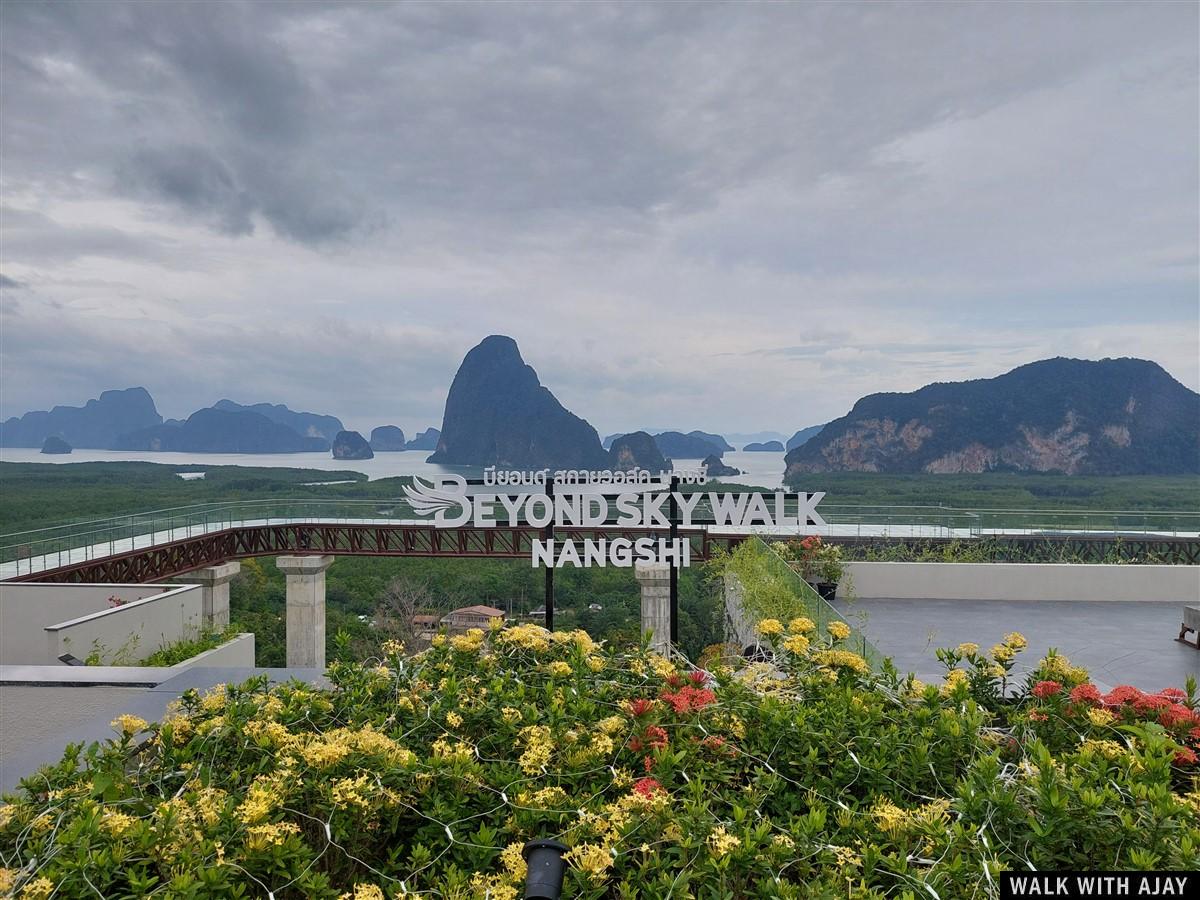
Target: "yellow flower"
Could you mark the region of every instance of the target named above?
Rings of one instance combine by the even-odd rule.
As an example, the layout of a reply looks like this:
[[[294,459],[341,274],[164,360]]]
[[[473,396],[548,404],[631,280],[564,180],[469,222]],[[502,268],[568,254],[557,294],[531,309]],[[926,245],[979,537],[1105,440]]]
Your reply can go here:
[[[738,837],[728,834],[723,826],[719,826],[706,838],[711,854],[717,857],[722,857],[734,849],[741,846],[741,842]]]
[[[474,748],[469,744],[459,741],[452,743],[444,738],[439,738],[430,745],[434,755],[441,758],[464,762],[474,759]]]
[[[959,644],[955,651],[962,657],[969,657],[977,655],[980,649],[978,644],[973,642],[965,642]]]
[[[1094,708],[1087,711],[1088,718],[1091,723],[1098,727],[1103,727],[1112,723],[1115,719],[1114,714],[1105,709]]]
[[[226,791],[213,787],[206,787],[198,791],[194,799],[194,804],[199,815],[204,824],[210,827],[216,825],[220,818],[224,808],[227,796]]]
[[[503,629],[497,636],[497,640],[501,645],[515,646],[535,652],[542,652],[550,648],[550,633],[543,627],[532,624],[522,624]]]
[[[463,723],[463,719],[457,712],[451,711],[446,715],[446,721],[449,726],[453,728],[459,728]]]
[[[500,855],[501,862],[508,874],[518,880],[526,879],[527,865],[523,855],[523,844],[518,841],[509,844]]]
[[[808,651],[810,644],[808,638],[801,634],[793,634],[787,638],[782,643],[783,649],[795,655],[800,656],[804,655]]]
[[[624,731],[626,727],[626,720],[620,716],[610,716],[601,720],[597,725],[598,730],[605,734],[610,735],[616,734]]]
[[[842,868],[856,868],[861,866],[861,856],[851,848],[842,846],[831,845],[829,848],[834,854],[837,864]]]
[[[462,652],[476,652],[481,648],[484,637],[484,632],[478,628],[471,628],[464,635],[456,636],[450,639],[450,643],[453,649]]]
[[[15,883],[16,875],[16,871],[8,868],[0,867],[0,895],[6,896],[12,892]]]
[[[605,666],[605,661],[602,657],[594,655],[590,655],[586,657],[585,663],[592,672],[598,672],[603,670]]]
[[[522,715],[519,709],[511,707],[503,707],[501,711],[504,721],[508,723],[513,724],[522,720]]]
[[[148,724],[143,718],[128,714],[122,714],[115,719],[110,723],[110,727],[121,732],[125,736],[131,736],[147,729]]]
[[[1018,651],[1027,647],[1027,640],[1024,635],[1018,632],[1012,632],[1004,636],[1004,643],[1013,649]]]
[[[519,761],[522,770],[528,774],[534,774],[542,770],[549,760],[553,750],[553,745],[550,728],[540,725],[533,725],[521,729],[519,741],[525,745],[525,749]]]
[[[849,627],[845,622],[836,621],[827,624],[827,630],[832,637],[836,640],[844,640],[849,637],[851,632]]]
[[[552,676],[557,677],[566,677],[572,675],[572,670],[570,665],[563,661],[554,661],[547,664],[547,669]]]
[[[675,665],[668,660],[656,654],[651,654],[650,659],[651,665],[655,673],[660,677],[665,679],[678,673]]]
[[[357,777],[341,779],[332,784],[332,799],[335,806],[346,807],[356,807],[367,810],[370,806],[369,796],[369,775],[363,774]]]
[[[405,646],[401,641],[390,639],[382,644],[381,650],[385,655],[394,656],[400,655],[404,652]]]
[[[947,672],[941,692],[945,697],[955,692],[960,686],[968,683],[968,678],[967,674],[964,670],[955,668]]]
[[[816,625],[810,618],[804,617],[798,617],[791,620],[788,627],[789,632],[800,634],[811,632],[816,630]]]
[[[519,895],[516,887],[507,882],[508,875],[504,874],[487,875],[477,872],[472,875],[470,882],[471,886],[474,890],[474,896],[483,900],[518,900]],[[410,896],[405,893],[394,895],[399,898]],[[457,893],[452,896],[465,896]],[[350,895],[342,895],[348,898]]]
[[[435,648],[440,648],[446,645],[448,639],[446,635],[440,632],[431,639],[431,646]]]
[[[568,863],[589,877],[593,884],[600,885],[605,881],[608,869],[613,865],[614,861],[611,849],[596,844],[584,843],[578,845],[567,853],[564,857]]]
[[[867,674],[870,670],[870,666],[862,656],[849,651],[834,649],[818,651],[812,654],[813,661],[818,665],[833,668],[845,668],[860,674]]]
[[[102,814],[101,827],[116,837],[120,837],[135,827],[139,820],[135,817],[115,810],[106,809]]]
[[[251,785],[247,792],[246,796],[238,807],[237,816],[242,823],[249,825],[259,822],[278,806],[282,804],[282,798],[278,795],[270,781],[260,775]]]
[[[55,889],[54,883],[45,877],[40,877],[25,884],[20,897],[24,900],[44,900],[50,896]]]
[[[352,748],[341,733],[330,733],[316,740],[301,750],[300,754],[306,763],[316,768],[328,768],[338,763],[352,752]]]
[[[1015,652],[1014,648],[1005,643],[993,645],[989,653],[996,662],[1001,663],[1010,661],[1015,657]]]
[[[250,826],[247,830],[246,849],[252,851],[263,850],[273,846],[283,845],[289,835],[299,834],[300,829],[295,823],[274,823]]]
[[[522,792],[518,794],[517,800],[519,805],[539,809],[552,809],[565,806],[569,800],[568,796],[563,788],[556,786],[551,786],[532,792]]]
[[[761,621],[757,624],[756,629],[758,633],[763,636],[771,636],[781,634],[784,630],[782,623],[777,619],[769,618]]]
[[[225,684],[221,683],[213,686],[204,696],[201,702],[201,709],[205,712],[213,713],[224,709],[227,701],[227,693]]]
[[[1114,740],[1099,740],[1091,739],[1080,743],[1079,750],[1080,754],[1086,755],[1097,754],[1109,760],[1115,761],[1122,759],[1126,754],[1128,748]]]

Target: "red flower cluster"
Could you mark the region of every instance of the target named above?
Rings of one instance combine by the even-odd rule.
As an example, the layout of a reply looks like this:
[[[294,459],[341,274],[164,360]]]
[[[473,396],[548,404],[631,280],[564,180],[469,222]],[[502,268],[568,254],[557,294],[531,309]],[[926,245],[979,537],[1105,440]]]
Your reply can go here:
[[[1133,703],[1138,701],[1144,696],[1143,692],[1136,688],[1128,685],[1121,685],[1116,687],[1107,694],[1103,696],[1103,702],[1108,706],[1119,706],[1125,703]]]
[[[1194,722],[1200,723],[1200,718],[1191,710],[1179,703],[1171,703],[1159,711],[1159,722],[1165,726],[1170,727],[1178,725],[1190,725]]]
[[[628,701],[627,706],[628,712],[635,717],[641,717],[647,715],[655,709],[656,703],[654,700],[644,699],[637,699]]]
[[[1200,741],[1200,711],[1191,709],[1183,703],[1187,698],[1187,693],[1175,686],[1150,694],[1128,685],[1121,685],[1099,698],[1101,703],[1118,714],[1126,721],[1143,718],[1158,722],[1169,729],[1186,730],[1190,739]],[[1177,757],[1177,765],[1190,764],[1188,754],[1193,754],[1192,750],[1183,750]],[[1178,762],[1178,758],[1183,758],[1185,762]]]
[[[1182,748],[1175,753],[1173,760],[1174,764],[1181,767],[1195,765],[1198,760],[1196,752],[1188,748]]]
[[[667,746],[669,739],[666,731],[659,726],[652,725],[647,727],[642,735],[631,738],[628,745],[630,749],[636,752],[648,747],[652,749],[660,749]]]
[[[632,787],[633,791],[645,798],[651,798],[657,793],[665,791],[658,780],[652,777],[645,777],[635,782]]]
[[[1037,682],[1032,690],[1033,695],[1041,699],[1045,699],[1059,694],[1062,689],[1062,684],[1056,681],[1050,680],[1045,680]]]
[[[1103,702],[1101,693],[1095,685],[1090,683],[1087,683],[1076,686],[1070,693],[1070,699],[1072,703],[1079,704],[1085,704],[1091,706],[1098,706]]]
[[[676,692],[665,691],[659,696],[670,705],[676,713],[685,713],[700,710],[714,702],[716,698],[714,692],[706,688],[698,688],[691,685],[684,685]]]

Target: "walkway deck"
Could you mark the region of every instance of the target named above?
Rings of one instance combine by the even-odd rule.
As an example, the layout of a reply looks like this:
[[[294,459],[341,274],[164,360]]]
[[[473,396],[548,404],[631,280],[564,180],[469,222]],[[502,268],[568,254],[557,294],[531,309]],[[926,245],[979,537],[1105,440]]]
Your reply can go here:
[[[933,654],[936,649],[973,641],[985,649],[1000,641],[1007,632],[1018,631],[1026,636],[1030,646],[1018,656],[1018,673],[1023,677],[1052,647],[1089,670],[1095,683],[1105,691],[1119,684],[1130,684],[1143,690],[1156,691],[1169,686],[1183,687],[1188,675],[1200,677],[1200,651],[1173,641],[1179,630],[1181,607],[1178,603],[1139,602],[1035,601],[875,599],[836,604],[850,622],[858,627],[883,655],[892,657],[901,672],[911,671],[928,684],[941,681],[944,670]]]

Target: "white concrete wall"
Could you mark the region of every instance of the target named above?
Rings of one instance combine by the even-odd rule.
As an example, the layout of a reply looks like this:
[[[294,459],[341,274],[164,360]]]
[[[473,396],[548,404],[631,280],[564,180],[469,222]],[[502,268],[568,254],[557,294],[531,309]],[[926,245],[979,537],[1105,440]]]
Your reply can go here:
[[[865,599],[919,599],[1137,601],[1200,603],[1200,566],[1071,564],[879,562],[851,562],[845,568],[851,577],[853,596]],[[838,599],[845,599],[846,585],[845,581],[839,586]]]
[[[201,632],[202,614],[202,592],[198,585],[185,585],[121,606],[109,608],[73,619],[46,626],[41,641],[44,656],[39,660],[25,660],[32,663],[54,664],[61,654],[70,653],[82,660],[95,649],[100,649],[102,664],[118,662],[134,664],[165,645],[196,637]]]
[[[255,637],[253,633],[241,633],[220,645],[181,662],[170,668],[174,674],[195,667],[242,668],[253,668],[255,664]]]
[[[74,585],[70,584],[0,583],[0,665],[51,663],[59,664],[56,658],[46,659],[46,640],[44,629],[48,626],[109,609],[108,597],[117,596],[127,604],[175,589],[174,585],[130,584]]]

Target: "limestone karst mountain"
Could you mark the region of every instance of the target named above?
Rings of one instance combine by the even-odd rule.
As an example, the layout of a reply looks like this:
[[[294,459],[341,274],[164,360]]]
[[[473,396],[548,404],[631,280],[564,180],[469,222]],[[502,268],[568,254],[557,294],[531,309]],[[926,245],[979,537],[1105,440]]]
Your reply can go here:
[[[542,467],[604,469],[609,465],[609,455],[603,449],[597,432],[588,422],[568,411],[540,381],[533,368],[525,364],[514,339],[493,334],[467,353],[450,387],[438,447],[428,460],[433,463],[534,469]]]
[[[996,378],[932,384],[910,393],[880,393],[861,398],[847,415],[825,425],[820,434],[787,453],[785,478],[793,482],[805,473],[833,471],[959,473],[1024,471],[1103,475],[1200,473],[1200,395],[1184,386],[1153,361],[1125,358],[1096,361],[1056,358],[1026,364]]]

